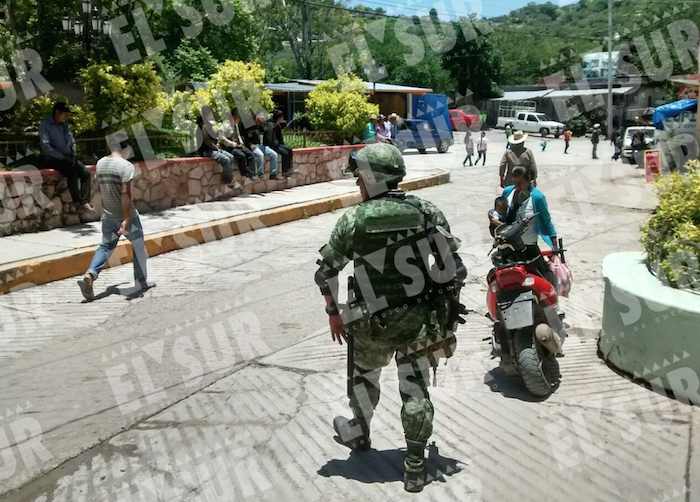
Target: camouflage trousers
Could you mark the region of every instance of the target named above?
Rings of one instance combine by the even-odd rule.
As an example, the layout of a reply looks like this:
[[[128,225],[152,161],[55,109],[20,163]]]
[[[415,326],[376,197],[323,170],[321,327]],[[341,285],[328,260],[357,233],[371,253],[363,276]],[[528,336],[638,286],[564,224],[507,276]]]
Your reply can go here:
[[[381,394],[379,381],[382,368],[388,365],[394,355],[398,366],[399,388],[402,402],[401,417],[405,436],[408,441],[425,442],[432,435],[433,408],[428,391],[430,365],[426,347],[430,309],[424,306],[417,305],[400,311],[388,313],[375,321],[366,322],[349,330],[354,337],[354,352],[355,364],[353,376],[353,390],[350,400],[350,404],[356,424],[361,426],[365,433],[369,434],[371,420]]]

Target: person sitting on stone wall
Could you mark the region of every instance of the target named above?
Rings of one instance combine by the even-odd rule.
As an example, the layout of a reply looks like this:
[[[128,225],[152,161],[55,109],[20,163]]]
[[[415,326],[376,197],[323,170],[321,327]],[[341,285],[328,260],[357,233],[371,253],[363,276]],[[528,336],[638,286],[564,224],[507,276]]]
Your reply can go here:
[[[82,162],[76,158],[76,144],[67,121],[73,111],[63,102],[56,102],[53,108],[53,115],[41,123],[39,127],[39,135],[40,145],[46,160],[45,168],[56,170],[67,179],[69,190],[74,204],[78,205],[85,211],[93,212],[95,210],[90,203],[91,185],[91,174]]]
[[[203,107],[201,114],[197,119],[198,132],[197,133],[197,139],[199,146],[198,151],[201,156],[211,158],[217,162],[222,166],[223,170],[220,182],[230,185],[235,189],[240,188],[240,184],[234,180],[232,164],[234,158],[232,154],[221,149],[218,145],[217,135],[214,131],[209,119],[213,116],[211,110],[207,107]]]
[[[224,150],[232,154],[234,158],[238,163],[241,173],[251,181],[256,183],[262,181],[255,173],[255,156],[251,150],[245,146],[245,143],[240,131],[240,124],[241,118],[238,109],[232,109],[230,118],[223,121],[219,129],[219,134],[218,138],[219,144]]]
[[[275,110],[272,116],[263,127],[263,144],[275,151],[281,159],[282,167],[282,175],[287,177],[300,172],[293,168],[293,150],[284,144],[281,125],[284,119],[283,113],[279,110]]]
[[[244,136],[245,146],[252,152],[256,159],[257,165],[257,176],[264,179],[264,160],[267,156],[270,161],[270,179],[279,180],[284,179],[278,173],[278,155],[273,149],[268,146],[263,145],[261,141],[260,135],[263,126],[266,122],[265,114],[259,113],[254,118],[255,124],[251,127],[245,130]]]

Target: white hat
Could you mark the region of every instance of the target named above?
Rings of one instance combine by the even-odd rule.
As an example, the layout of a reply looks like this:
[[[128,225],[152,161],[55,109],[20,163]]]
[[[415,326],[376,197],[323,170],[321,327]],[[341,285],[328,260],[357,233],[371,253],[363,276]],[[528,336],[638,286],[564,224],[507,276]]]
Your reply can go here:
[[[528,138],[528,134],[525,133],[521,130],[517,130],[519,131],[515,131],[508,139],[509,144],[519,144],[524,143],[527,138]]]
[[[596,128],[596,129],[601,127],[599,123],[597,123],[592,127]]]

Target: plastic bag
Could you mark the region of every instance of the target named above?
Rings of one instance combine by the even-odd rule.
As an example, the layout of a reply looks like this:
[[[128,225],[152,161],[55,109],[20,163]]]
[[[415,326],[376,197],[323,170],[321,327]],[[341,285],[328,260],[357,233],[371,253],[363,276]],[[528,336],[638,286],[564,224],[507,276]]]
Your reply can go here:
[[[568,298],[570,292],[573,284],[573,276],[567,264],[563,263],[561,259],[558,255],[549,256],[549,268],[555,279],[556,283],[557,295]]]

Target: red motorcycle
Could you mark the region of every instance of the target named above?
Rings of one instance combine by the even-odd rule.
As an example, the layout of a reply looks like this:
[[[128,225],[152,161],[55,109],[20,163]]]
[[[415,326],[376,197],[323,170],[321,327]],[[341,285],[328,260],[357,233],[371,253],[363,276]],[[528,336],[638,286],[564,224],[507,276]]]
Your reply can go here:
[[[504,225],[497,230],[493,247],[490,253],[494,267],[487,276],[488,287],[487,298],[490,319],[494,322],[492,337],[492,356],[501,358],[500,367],[510,376],[521,375],[527,388],[532,394],[542,397],[550,395],[558,386],[560,374],[557,358],[563,356],[562,346],[566,333],[563,321],[565,315],[559,312],[557,291],[550,281],[555,279],[539,271],[537,263],[545,257],[558,255],[565,264],[563,241],[559,239],[559,249],[542,251],[540,256],[528,259],[527,249],[521,237],[532,219],[526,219],[510,225]]]

